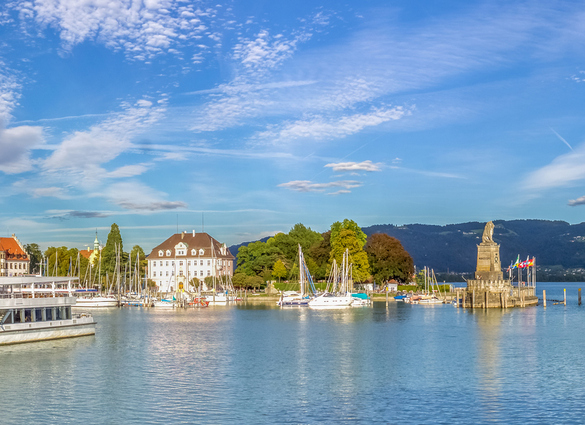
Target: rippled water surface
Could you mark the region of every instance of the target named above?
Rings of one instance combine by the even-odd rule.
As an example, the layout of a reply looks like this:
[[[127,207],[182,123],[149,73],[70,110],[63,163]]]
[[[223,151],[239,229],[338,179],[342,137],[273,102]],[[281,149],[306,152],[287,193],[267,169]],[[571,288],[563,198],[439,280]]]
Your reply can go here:
[[[585,284],[540,284],[538,290],[539,297],[546,288],[548,299],[561,299],[567,287],[568,306],[552,305],[510,310],[461,310],[448,305],[426,306],[376,302],[374,307],[324,311],[305,308],[279,309],[267,304],[172,311],[133,308],[92,310],[98,323],[96,336],[0,347],[0,424],[43,423],[99,424],[104,423],[291,423],[510,423],[581,423],[585,421],[585,306],[577,307],[577,288]]]

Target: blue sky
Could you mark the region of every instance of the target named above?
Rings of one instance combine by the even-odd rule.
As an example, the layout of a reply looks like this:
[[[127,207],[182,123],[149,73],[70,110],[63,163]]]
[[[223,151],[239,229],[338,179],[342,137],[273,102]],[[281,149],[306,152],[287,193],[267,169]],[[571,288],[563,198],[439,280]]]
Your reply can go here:
[[[126,248],[139,243],[147,252],[177,230],[204,230],[229,245],[288,230],[299,222],[323,232],[335,221],[350,217],[360,225],[424,223],[433,224],[532,218],[583,222],[585,205],[585,6],[577,2],[376,1],[206,2],[161,0],[35,0],[4,2],[0,12],[0,235],[16,234],[25,243],[82,248],[93,241],[95,229],[104,243],[112,222],[119,224]]]

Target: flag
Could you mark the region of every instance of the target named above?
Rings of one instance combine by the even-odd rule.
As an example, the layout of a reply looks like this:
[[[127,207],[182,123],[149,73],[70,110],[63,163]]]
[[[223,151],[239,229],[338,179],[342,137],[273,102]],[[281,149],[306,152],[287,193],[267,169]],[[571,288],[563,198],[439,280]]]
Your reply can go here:
[[[513,268],[518,268],[520,263],[519,256],[519,254]]]

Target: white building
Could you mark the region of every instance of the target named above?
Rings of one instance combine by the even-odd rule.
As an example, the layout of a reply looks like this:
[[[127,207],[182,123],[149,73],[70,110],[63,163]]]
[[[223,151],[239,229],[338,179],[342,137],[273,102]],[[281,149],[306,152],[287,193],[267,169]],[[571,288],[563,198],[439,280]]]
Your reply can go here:
[[[196,291],[198,287],[190,287],[189,282],[195,277],[200,281],[211,276],[219,277],[226,276],[233,276],[233,263],[234,257],[230,252],[226,245],[219,242],[206,233],[196,233],[194,230],[191,234],[186,232],[175,234],[153,249],[147,258],[148,262],[148,276],[157,286],[160,292],[172,292],[180,288],[190,291]]]
[[[12,237],[8,238],[4,237],[0,238],[0,276],[20,276],[29,274],[30,266],[30,259],[23,246],[13,233]]]

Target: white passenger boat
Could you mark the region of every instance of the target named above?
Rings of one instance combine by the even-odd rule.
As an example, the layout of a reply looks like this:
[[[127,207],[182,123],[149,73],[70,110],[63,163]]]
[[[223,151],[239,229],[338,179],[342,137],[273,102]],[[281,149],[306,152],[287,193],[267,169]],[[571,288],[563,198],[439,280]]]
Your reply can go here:
[[[71,283],[78,279],[70,277],[0,277],[0,345],[91,335],[95,334],[95,323],[92,316],[86,313],[72,314],[71,309],[77,299],[62,290],[68,286],[71,287]]]

